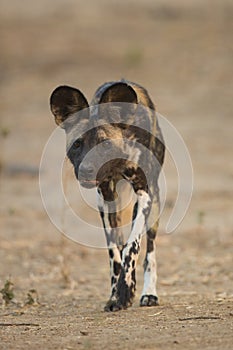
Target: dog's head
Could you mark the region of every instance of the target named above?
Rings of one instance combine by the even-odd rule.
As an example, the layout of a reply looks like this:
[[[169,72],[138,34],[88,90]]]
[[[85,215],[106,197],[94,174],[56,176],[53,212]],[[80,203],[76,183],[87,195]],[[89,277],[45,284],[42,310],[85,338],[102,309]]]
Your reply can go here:
[[[106,87],[98,96],[98,89],[97,92],[98,98],[94,98],[94,105],[89,106],[87,100],[80,90],[67,86],[60,86],[53,91],[50,100],[51,111],[55,117],[55,122],[60,126],[65,129],[67,141],[67,155],[74,167],[75,174],[82,186],[89,188],[96,186],[105,181],[109,181],[112,177],[116,178],[121,176],[127,166],[126,164],[129,160],[125,138],[128,138],[128,143],[133,142],[130,139],[132,132],[127,131],[137,107],[137,95],[134,89],[126,83],[120,82],[116,82]],[[130,162],[132,163],[133,159],[132,156]]]

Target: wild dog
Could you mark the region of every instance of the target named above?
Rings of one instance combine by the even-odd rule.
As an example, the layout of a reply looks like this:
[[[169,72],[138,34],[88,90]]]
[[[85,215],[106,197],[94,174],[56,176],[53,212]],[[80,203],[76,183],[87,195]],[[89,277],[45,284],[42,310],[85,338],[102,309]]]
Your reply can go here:
[[[136,267],[142,236],[146,231],[147,241],[146,254],[144,264],[144,285],[140,301],[140,306],[153,306],[158,304],[158,298],[156,288],[157,277],[155,251],[155,241],[159,220],[159,195],[158,178],[164,159],[165,148],[161,131],[156,116],[154,105],[146,90],[141,85],[124,80],[104,84],[98,88],[89,106],[87,100],[80,90],[67,86],[59,86],[53,92],[50,98],[50,105],[57,124],[65,129],[67,142],[67,155],[73,165],[76,178],[83,187],[89,188],[96,187],[98,195],[98,206],[106,237],[110,261],[111,287],[111,294],[104,311],[115,311],[126,308],[132,305],[136,287]],[[124,243],[121,227],[121,212],[116,201],[117,195],[117,182],[124,179],[130,183],[137,198],[134,205],[132,219],[131,233],[126,243]],[[154,218],[152,223],[150,217]]]

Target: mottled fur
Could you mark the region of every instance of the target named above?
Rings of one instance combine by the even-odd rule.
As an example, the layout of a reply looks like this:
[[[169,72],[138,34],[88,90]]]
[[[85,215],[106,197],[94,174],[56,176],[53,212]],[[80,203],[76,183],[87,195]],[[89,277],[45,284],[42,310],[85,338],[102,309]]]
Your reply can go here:
[[[163,162],[165,149],[161,132],[157,120],[154,106],[146,90],[137,84],[122,80],[122,81],[106,83],[97,90],[89,107],[87,100],[79,90],[65,86],[61,86],[54,90],[51,96],[51,109],[55,117],[56,123],[65,129],[67,137],[67,154],[74,167],[75,174],[82,186],[89,188],[96,186],[98,193],[98,206],[105,233],[109,251],[111,278],[111,296],[105,307],[105,311],[114,311],[129,307],[132,303],[135,294],[136,284],[136,268],[142,235],[147,231],[147,249],[144,266],[144,286],[140,302],[140,306],[152,306],[158,303],[156,288],[155,238],[158,226],[159,208],[159,198],[158,177]],[[137,197],[133,212],[132,227],[128,241],[124,245],[121,227],[121,213],[115,200],[117,197],[116,186],[120,179],[125,179],[130,182]],[[151,226],[148,221],[151,214],[155,219]]]

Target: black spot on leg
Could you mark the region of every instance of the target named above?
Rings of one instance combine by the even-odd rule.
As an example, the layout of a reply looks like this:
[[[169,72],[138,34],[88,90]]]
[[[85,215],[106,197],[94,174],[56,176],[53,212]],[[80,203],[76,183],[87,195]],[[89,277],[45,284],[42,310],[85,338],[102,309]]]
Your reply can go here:
[[[132,281],[134,281],[134,285],[136,285],[136,272],[134,268],[132,271],[131,277],[132,275]]]
[[[113,265],[113,269],[114,275],[118,276],[120,274],[121,268],[121,264],[118,262],[114,261]]]
[[[131,262],[131,260],[135,267],[135,260],[132,261],[133,254],[134,255],[138,255],[139,253],[140,247],[139,243],[136,241],[132,242],[131,247],[130,247],[128,255],[125,256],[124,263],[125,270],[126,270],[127,272],[130,267]]]
[[[115,284],[117,281],[116,277],[112,276],[111,281],[111,285]]]
[[[149,253],[153,251],[154,249],[154,242],[152,240],[148,239],[147,240],[147,253]]]
[[[146,271],[148,265],[148,261],[147,256],[144,261],[143,268],[144,266],[144,271]]]
[[[134,241],[132,244],[132,245],[130,249],[130,256],[133,252],[133,254],[138,254],[139,252],[139,248],[138,244]]]
[[[112,249],[109,249],[109,255],[112,260],[114,256],[114,253]]]
[[[153,251],[154,249],[154,242],[156,235],[156,231],[153,229],[149,229],[147,232],[147,253],[149,253]]]
[[[147,232],[147,235],[149,239],[154,240],[156,236],[156,231],[155,230],[151,228],[151,230],[150,228]]]
[[[134,206],[133,213],[133,218],[132,218],[134,221],[137,215],[138,209],[138,202],[136,202]]]
[[[134,298],[135,288],[135,284],[134,280],[130,285],[127,285],[125,278],[125,272],[122,268],[121,273],[118,281],[117,290],[117,297],[119,305],[123,306],[122,307],[122,308],[126,308],[132,305],[133,298]]]
[[[127,256],[126,256],[124,261],[124,265],[127,271],[129,269],[131,260],[131,256],[129,255]]]
[[[99,209],[100,216],[103,224],[104,230],[106,227],[104,217],[104,212],[100,210]]]

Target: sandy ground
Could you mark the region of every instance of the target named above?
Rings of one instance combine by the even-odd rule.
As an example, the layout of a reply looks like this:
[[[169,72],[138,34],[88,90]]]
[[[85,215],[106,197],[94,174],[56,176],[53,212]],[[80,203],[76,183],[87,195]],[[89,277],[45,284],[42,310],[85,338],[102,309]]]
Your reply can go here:
[[[232,62],[233,58],[232,31],[233,7],[231,1],[149,1],[93,1],[85,2],[69,0],[31,2],[27,0],[1,0],[0,25],[1,40],[0,73],[0,280],[1,297],[0,324],[0,349],[105,349],[111,347],[115,349],[232,349],[233,288],[232,283],[232,235],[233,231],[232,200],[233,195],[232,126]],[[142,282],[143,249],[139,262],[137,295],[132,309],[116,313],[104,313],[103,308],[109,293],[108,258],[105,250],[88,248],[61,237],[60,233],[51,223],[42,205],[38,182],[39,163],[45,143],[54,129],[54,124],[48,105],[49,94],[58,84],[68,84],[78,87],[90,98],[98,86],[104,82],[122,77],[141,83],[149,90],[161,114],[167,117],[183,136],[192,157],[195,181],[192,202],[181,226],[171,235],[165,234],[165,223],[176,197],[177,180],[174,166],[168,155],[164,169],[168,186],[167,202],[158,237],[158,290],[161,304],[155,308],[142,308],[138,307]],[[6,305],[3,297],[8,279],[13,283],[14,298]],[[79,230],[88,230],[84,224]]]

